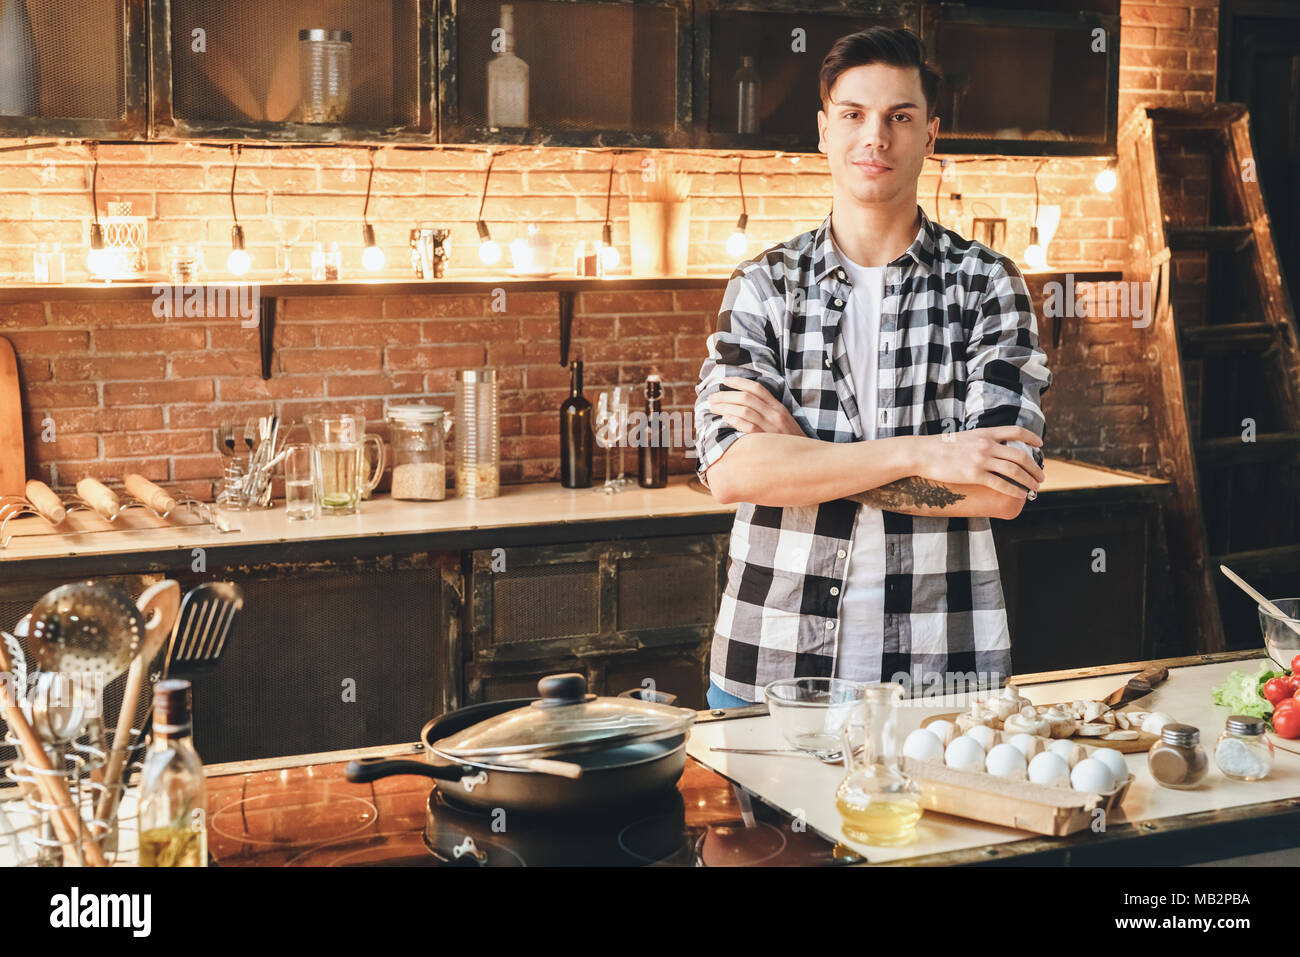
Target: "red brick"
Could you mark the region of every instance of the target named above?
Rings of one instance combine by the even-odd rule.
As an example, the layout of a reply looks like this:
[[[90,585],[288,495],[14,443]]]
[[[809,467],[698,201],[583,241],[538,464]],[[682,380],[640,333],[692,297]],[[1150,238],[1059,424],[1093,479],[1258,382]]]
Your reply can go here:
[[[28,450],[38,462],[56,462],[95,459],[100,455],[97,436],[80,434],[59,434],[55,442],[43,442],[37,433],[27,444]]]
[[[221,475],[224,467],[224,457],[214,454],[207,456],[183,456],[173,458],[171,472],[172,478],[179,479],[211,478]]]
[[[128,380],[163,378],[166,374],[166,360],[160,355],[134,358],[124,357],[102,358],[61,358],[55,364],[55,376],[62,381],[91,380],[95,381]]]
[[[26,384],[49,381],[52,377],[51,361],[42,357],[32,359],[22,359],[18,360],[22,383]]]
[[[162,324],[165,319],[154,315],[152,301],[125,300],[121,301],[55,301],[50,303],[50,325],[99,329],[110,326],[130,326]]]
[[[421,325],[414,322],[382,322],[377,323],[337,324],[321,325],[317,331],[319,345],[324,348],[354,346],[411,345],[421,342]]]
[[[324,394],[323,379],[319,376],[302,375],[294,376],[276,376],[269,380],[251,377],[236,379],[221,379],[220,384],[221,402],[253,402],[277,399],[318,397]]]
[[[180,429],[202,428],[215,429],[224,421],[234,421],[240,423],[240,427],[250,417],[266,414],[268,410],[266,401],[239,405],[228,404],[216,405],[208,403],[197,405],[174,405],[168,409],[168,423],[171,428]],[[228,384],[223,381],[223,392]]]
[[[85,353],[89,350],[90,336],[87,332],[74,331],[51,330],[32,332],[8,332],[4,335],[12,342],[18,357],[41,356],[54,356]]]
[[[200,349],[206,345],[204,329],[195,327],[169,327],[165,330],[124,328],[116,329],[92,329],[91,338],[96,352],[102,354],[114,354],[118,353],[139,354]]]
[[[55,426],[56,434],[63,432],[107,433],[120,430],[145,429],[159,429],[163,427],[164,421],[162,410],[156,407],[120,407],[79,410],[60,410],[50,414]],[[44,428],[44,421],[47,413],[38,411],[27,415],[25,419],[28,434],[39,434]]]
[[[255,352],[237,352],[232,350],[214,351],[209,353],[190,355],[178,355],[171,357],[170,374],[173,378],[192,378],[216,375],[248,376],[260,373],[261,364],[259,354]]]
[[[423,374],[416,372],[391,374],[373,373],[362,375],[340,376],[325,376],[326,393],[331,397],[362,396],[380,395],[390,397],[398,394],[409,395],[424,395],[424,383]]]
[[[278,352],[279,367],[288,374],[319,372],[379,370],[382,366],[382,352],[379,348],[359,349],[283,349]]]
[[[673,292],[660,291],[581,292],[576,310],[586,315],[596,314],[642,312],[667,312],[673,308]]]
[[[70,384],[66,385],[41,385],[28,388],[22,402],[26,408],[38,410],[66,407],[91,406],[98,405],[98,390],[94,384]]]
[[[427,345],[418,347],[391,347],[386,350],[386,368],[393,371],[422,371],[443,368],[459,369],[483,365],[485,352],[483,346],[463,345]]]
[[[522,320],[497,316],[489,319],[469,320],[437,320],[420,323],[421,341],[432,344],[477,343],[492,341],[513,341],[520,338],[520,324],[539,321],[550,322],[558,328],[556,320]]]
[[[390,319],[405,319],[409,318],[428,319],[444,317],[479,317],[488,312],[490,303],[488,294],[475,294],[455,295],[443,294],[418,296],[385,296],[382,300],[383,315]]]
[[[321,297],[289,299],[282,302],[280,316],[287,322],[317,322],[324,320],[364,321],[382,318],[382,314],[379,297]]]
[[[210,430],[168,430],[148,432],[112,432],[103,435],[104,457],[165,456],[211,452],[214,447],[214,433]]]
[[[137,472],[154,482],[166,482],[168,475],[168,461],[163,458],[144,460],[137,459],[115,460],[99,460],[58,465],[59,487],[69,489],[82,478],[90,477],[103,481],[119,478],[128,471]]]
[[[164,404],[210,401],[216,396],[212,381],[206,380],[182,380],[158,382],[142,382],[108,383],[104,385],[104,401],[106,405]]]
[[[45,311],[43,304],[35,302],[24,302],[22,303],[0,303],[0,329],[29,328],[46,326]]]

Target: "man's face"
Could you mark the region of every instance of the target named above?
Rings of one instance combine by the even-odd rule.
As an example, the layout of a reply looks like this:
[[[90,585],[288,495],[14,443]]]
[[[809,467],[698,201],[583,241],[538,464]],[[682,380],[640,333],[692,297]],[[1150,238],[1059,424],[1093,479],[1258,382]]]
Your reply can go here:
[[[839,75],[829,93],[829,111],[818,110],[819,150],[827,155],[834,185],[861,204],[889,204],[905,196],[914,200],[919,176],[925,157],[932,155],[939,124],[938,116],[928,122],[919,70],[880,64],[854,66]]]

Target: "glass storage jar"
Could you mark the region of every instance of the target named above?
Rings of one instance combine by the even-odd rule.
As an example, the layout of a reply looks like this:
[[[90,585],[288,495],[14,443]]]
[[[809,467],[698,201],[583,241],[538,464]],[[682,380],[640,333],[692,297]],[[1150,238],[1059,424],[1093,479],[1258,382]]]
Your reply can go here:
[[[1274,747],[1265,733],[1265,724],[1262,718],[1242,715],[1232,715],[1227,718],[1225,731],[1220,735],[1215,748],[1216,765],[1225,776],[1235,780],[1246,781],[1260,780],[1267,776],[1272,767],[1274,756]]]
[[[1200,730],[1191,725],[1172,723],[1163,726],[1160,739],[1153,744],[1148,753],[1148,768],[1155,780],[1162,786],[1175,789],[1194,789],[1202,782],[1208,773],[1209,763],[1205,750],[1200,746]]]
[[[451,423],[442,406],[415,403],[389,406],[387,415],[390,426],[390,439],[393,453],[392,498],[401,500],[440,501],[446,498],[445,439]]]

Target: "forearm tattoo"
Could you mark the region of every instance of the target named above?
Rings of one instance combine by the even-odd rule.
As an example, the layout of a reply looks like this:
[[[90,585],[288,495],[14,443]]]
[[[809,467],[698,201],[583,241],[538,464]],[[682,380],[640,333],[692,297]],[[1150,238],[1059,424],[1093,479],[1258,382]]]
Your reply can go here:
[[[917,476],[912,476],[848,497],[853,500],[881,510],[897,510],[910,507],[923,507],[946,508],[963,500],[966,496],[942,484]]]

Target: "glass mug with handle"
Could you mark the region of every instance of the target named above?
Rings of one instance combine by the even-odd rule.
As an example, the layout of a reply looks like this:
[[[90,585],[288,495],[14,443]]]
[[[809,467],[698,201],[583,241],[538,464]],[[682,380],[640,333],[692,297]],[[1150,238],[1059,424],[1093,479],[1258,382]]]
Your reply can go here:
[[[360,500],[374,490],[383,475],[386,457],[383,440],[377,435],[365,433],[366,419],[361,414],[311,414],[305,418],[311,437],[313,490],[321,515],[345,515],[357,513]],[[366,475],[366,444],[373,444],[377,452],[373,473]]]

